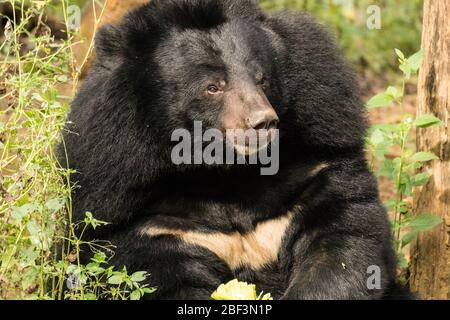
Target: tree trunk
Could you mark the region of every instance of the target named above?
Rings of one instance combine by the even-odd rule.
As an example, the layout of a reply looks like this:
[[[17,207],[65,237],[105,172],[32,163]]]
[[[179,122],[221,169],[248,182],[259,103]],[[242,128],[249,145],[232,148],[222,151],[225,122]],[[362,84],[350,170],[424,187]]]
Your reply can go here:
[[[418,131],[417,144],[419,150],[432,152],[438,156],[439,160],[429,164],[423,169],[432,172],[433,176],[428,186],[418,190],[415,200],[415,213],[430,213],[441,216],[445,221],[442,225],[429,232],[421,234],[412,248],[411,287],[422,299],[450,299],[450,60],[450,1],[425,0],[422,47],[425,51],[425,60],[419,76],[418,101],[418,115],[432,114],[444,121],[441,127]]]

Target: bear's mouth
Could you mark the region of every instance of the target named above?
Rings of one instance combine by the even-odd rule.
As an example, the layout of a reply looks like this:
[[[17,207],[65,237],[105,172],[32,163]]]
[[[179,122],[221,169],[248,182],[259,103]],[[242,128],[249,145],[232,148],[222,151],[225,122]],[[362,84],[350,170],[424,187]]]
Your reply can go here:
[[[248,157],[259,153],[266,150],[271,146],[275,139],[278,134],[278,130],[274,129],[269,130],[261,130],[255,131],[255,134],[249,136],[247,132],[244,136],[235,133],[231,134],[227,133],[227,140],[233,147],[238,154],[242,156]]]

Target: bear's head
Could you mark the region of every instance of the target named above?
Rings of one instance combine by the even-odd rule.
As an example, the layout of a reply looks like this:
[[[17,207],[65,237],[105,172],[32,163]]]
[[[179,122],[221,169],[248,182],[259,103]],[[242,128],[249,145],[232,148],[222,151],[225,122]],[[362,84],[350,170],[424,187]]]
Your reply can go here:
[[[264,15],[255,0],[155,0],[128,14],[120,25],[103,27],[96,37],[97,60],[96,69],[110,83],[108,96],[124,94],[116,99],[134,110],[128,120],[134,121],[133,128],[158,139],[157,144],[172,147],[171,136],[176,129],[195,131],[195,122],[201,122],[202,130],[215,129],[225,134],[227,130],[252,129],[264,133],[269,140],[274,137],[274,130],[280,128],[281,147],[293,154],[303,156],[324,151],[332,155],[345,149],[361,151],[366,123],[354,79],[327,33],[307,16],[284,16],[280,18]],[[250,152],[234,140],[234,148],[241,154]]]
[[[192,1],[184,0],[156,0],[128,15],[119,27],[107,26],[100,30],[96,39],[96,46],[99,64],[112,73],[121,74],[132,84],[133,95],[138,97],[141,118],[146,124],[155,128],[167,138],[170,133],[178,129],[194,130],[194,122],[201,122],[203,130],[215,128],[226,136],[227,131],[252,130],[272,138],[279,125],[279,99],[281,95],[276,63],[281,49],[274,34],[263,27],[264,16],[254,1],[246,0],[227,0],[223,1],[199,0]],[[153,119],[168,119],[154,124]]]

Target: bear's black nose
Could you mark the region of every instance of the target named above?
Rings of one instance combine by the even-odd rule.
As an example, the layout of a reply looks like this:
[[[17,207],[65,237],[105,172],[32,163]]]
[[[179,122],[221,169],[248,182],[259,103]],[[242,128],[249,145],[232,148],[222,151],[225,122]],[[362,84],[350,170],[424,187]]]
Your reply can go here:
[[[272,108],[255,112],[247,119],[248,124],[251,129],[260,130],[267,130],[278,129],[279,119],[276,113]]]

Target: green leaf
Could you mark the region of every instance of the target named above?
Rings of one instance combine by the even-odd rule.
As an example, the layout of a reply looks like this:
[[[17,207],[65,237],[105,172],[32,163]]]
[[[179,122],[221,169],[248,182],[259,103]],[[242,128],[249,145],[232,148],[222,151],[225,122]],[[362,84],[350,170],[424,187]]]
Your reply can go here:
[[[432,153],[428,152],[421,152],[414,154],[410,159],[411,162],[420,162],[422,163],[431,161],[436,160],[438,160],[438,157]]]
[[[375,96],[367,102],[367,107],[370,109],[385,107],[389,105],[394,101],[394,97],[390,95],[385,92],[386,93],[381,93]]]
[[[368,101],[367,106],[370,109],[384,107],[389,105],[394,101],[402,97],[402,92],[401,92],[395,87],[391,86],[387,88],[385,92],[377,95]]]
[[[422,49],[407,59],[407,62],[408,64],[411,68],[414,73],[415,73],[419,70],[422,65],[424,58],[424,50]]]
[[[419,117],[415,120],[414,125],[419,128],[429,128],[441,125],[442,123],[442,121],[438,118],[433,115],[428,114]]]
[[[36,268],[30,268],[24,272],[22,280],[22,290],[29,290],[37,281],[39,274],[38,269]]]
[[[27,230],[29,231],[30,235],[35,236],[39,236],[40,230],[41,232],[41,227],[34,221],[29,221],[27,224]]]
[[[16,222],[20,224],[25,216],[32,213],[33,212],[38,210],[39,206],[38,206],[34,204],[28,203],[18,207],[13,207],[12,210],[12,216]]]
[[[133,291],[130,295],[130,300],[135,301],[140,300],[141,298],[141,294],[139,290],[137,290]]]
[[[97,296],[95,294],[91,293],[85,293],[84,296],[83,296],[85,300],[89,301],[93,301],[97,300]]]
[[[394,124],[390,124],[387,123],[383,124],[374,125],[373,128],[376,129],[382,130],[385,134],[392,134],[396,132],[397,132],[397,128],[398,126]]]
[[[20,255],[22,267],[26,267],[34,265],[36,260],[40,257],[40,251],[36,249],[38,248],[33,247],[29,247],[22,251]]]
[[[413,231],[404,235],[401,241],[402,245],[403,248],[412,242],[417,239],[419,232],[420,231]]]
[[[77,275],[81,272],[80,271],[77,265],[71,264],[67,267],[66,273],[69,275]]]
[[[413,71],[409,65],[405,63],[406,64],[401,64],[399,68],[404,74],[406,79],[408,80],[410,79],[413,72]]]
[[[415,231],[426,231],[430,230],[443,222],[442,218],[431,214],[422,214],[412,219],[408,224],[408,226],[412,228]]]
[[[92,261],[95,263],[97,263],[99,265],[105,263],[106,263],[106,257],[105,253],[101,252],[97,252],[91,260]]]
[[[405,195],[409,196],[412,192],[413,185],[410,177],[407,172],[402,172],[401,177],[400,175],[401,189],[404,194]]]
[[[402,97],[402,93],[395,87],[392,86],[388,87],[385,93],[390,96],[394,99],[398,99],[398,98]]]
[[[54,213],[62,209],[65,205],[65,201],[62,199],[51,199],[46,203],[46,207],[53,213]]]
[[[110,223],[102,221],[94,218],[92,213],[90,212],[86,212],[85,215],[84,223],[87,225],[89,225],[95,230],[97,227],[107,225]]]
[[[93,214],[91,212],[87,212],[86,211],[85,216],[87,220],[92,220],[93,218]]]
[[[397,49],[396,47],[395,52],[397,55],[401,60],[405,60],[405,56],[403,52],[399,49]]]
[[[86,266],[86,270],[91,274],[96,275],[103,273],[105,270],[105,269],[99,266],[95,263],[90,263]]]
[[[388,178],[392,178],[395,172],[395,166],[392,160],[391,160],[388,159],[381,162],[380,172],[380,176],[386,177]]]
[[[133,288],[133,282],[128,278],[127,277],[124,281],[125,283],[128,288]]]
[[[416,186],[424,186],[428,184],[430,180],[431,176],[431,174],[427,172],[422,173],[418,174],[417,175],[413,177],[413,185]]]
[[[143,288],[142,291],[147,294],[150,294],[156,292],[157,289],[155,288]]]
[[[142,272],[136,272],[131,275],[130,279],[134,282],[141,282],[147,279],[147,273],[144,271],[140,271]]]
[[[119,285],[123,283],[123,279],[122,275],[115,275],[111,276],[108,280],[108,283],[114,285]]]

